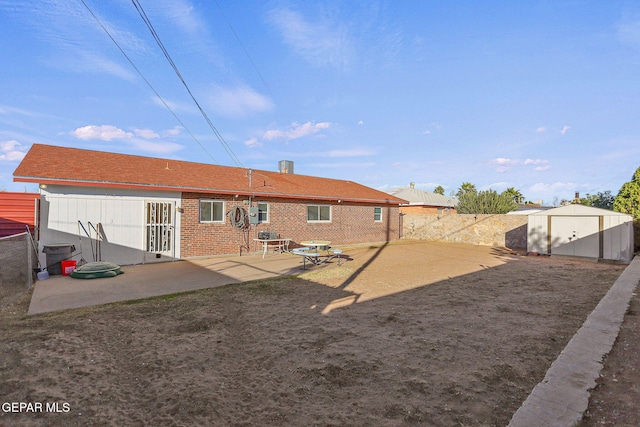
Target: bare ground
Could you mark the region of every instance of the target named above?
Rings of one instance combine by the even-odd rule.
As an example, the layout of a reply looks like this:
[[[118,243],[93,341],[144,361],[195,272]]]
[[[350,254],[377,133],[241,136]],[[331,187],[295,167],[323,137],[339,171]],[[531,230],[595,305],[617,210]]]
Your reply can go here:
[[[0,425],[83,425],[200,425],[245,426],[251,425],[504,426],[621,272],[624,266],[540,257],[525,257],[502,249],[450,244],[403,242],[394,245],[346,248],[349,262],[315,267],[297,277],[247,283],[177,295],[27,317],[28,294],[0,308],[0,402],[59,403],[60,412],[0,412]]]
[[[589,407],[584,417],[581,427],[609,426],[614,427],[637,427],[640,423],[640,298],[637,292],[632,300],[616,342],[612,350],[604,361],[604,366],[596,388],[592,390]]]

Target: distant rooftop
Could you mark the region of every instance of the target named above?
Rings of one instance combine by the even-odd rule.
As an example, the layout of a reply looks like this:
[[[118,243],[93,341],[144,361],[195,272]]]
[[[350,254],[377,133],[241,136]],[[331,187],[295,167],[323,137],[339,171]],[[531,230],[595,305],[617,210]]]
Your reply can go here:
[[[420,205],[429,206],[448,207],[452,208],[456,206],[458,202],[457,199],[434,193],[422,190],[416,189],[412,182],[409,187],[400,187],[387,192],[387,193],[399,198],[409,201],[409,205]]]

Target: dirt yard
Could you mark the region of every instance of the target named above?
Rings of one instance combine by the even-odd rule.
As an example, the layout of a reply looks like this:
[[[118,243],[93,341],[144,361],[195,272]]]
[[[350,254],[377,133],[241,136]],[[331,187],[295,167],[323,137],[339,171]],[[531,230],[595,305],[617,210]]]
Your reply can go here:
[[[0,411],[0,425],[89,426],[93,425],[338,426],[394,426],[417,425],[440,426],[504,426],[624,268],[623,266],[542,257],[527,257],[502,249],[450,244],[404,242],[383,246],[345,248],[350,261],[311,268],[300,276],[228,286],[190,293],[27,317],[28,294],[0,309],[0,402],[31,403],[32,412]]]
[[[590,406],[580,427],[606,426],[611,427],[637,427],[640,423],[640,297],[637,292],[632,300],[617,340],[612,350],[604,361],[604,366],[597,386],[591,393]]]

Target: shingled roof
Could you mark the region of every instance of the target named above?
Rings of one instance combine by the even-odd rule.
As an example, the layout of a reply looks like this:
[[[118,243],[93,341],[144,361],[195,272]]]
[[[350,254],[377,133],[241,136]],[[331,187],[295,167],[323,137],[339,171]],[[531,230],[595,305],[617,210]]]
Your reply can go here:
[[[320,200],[340,200],[354,202],[398,205],[407,202],[402,199],[351,181],[224,166],[130,155],[38,144],[34,144],[14,173],[14,181],[79,186],[109,187],[243,195]]]

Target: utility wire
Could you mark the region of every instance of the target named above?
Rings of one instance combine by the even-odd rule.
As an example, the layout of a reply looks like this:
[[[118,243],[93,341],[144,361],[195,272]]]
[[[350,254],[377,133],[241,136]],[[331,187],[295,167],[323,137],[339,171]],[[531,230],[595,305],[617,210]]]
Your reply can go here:
[[[218,162],[187,127],[166,102],[146,78],[118,43],[112,36],[107,29],[86,3],[84,0],[80,0],[92,16],[113,42],[124,56],[130,64],[145,82],[167,109],[194,140],[217,165]]]
[[[223,147],[237,166],[244,167],[241,162],[216,128],[211,121],[191,91],[161,40],[143,9],[138,0],[131,0],[134,6],[150,31],[153,37],[171,66],[184,86],[206,121]]]
[[[247,57],[255,70],[259,76],[262,82],[272,96],[273,97],[273,93],[256,65],[246,49],[239,36],[230,22],[224,13],[218,1],[214,0],[222,16],[234,35],[241,47]]]

